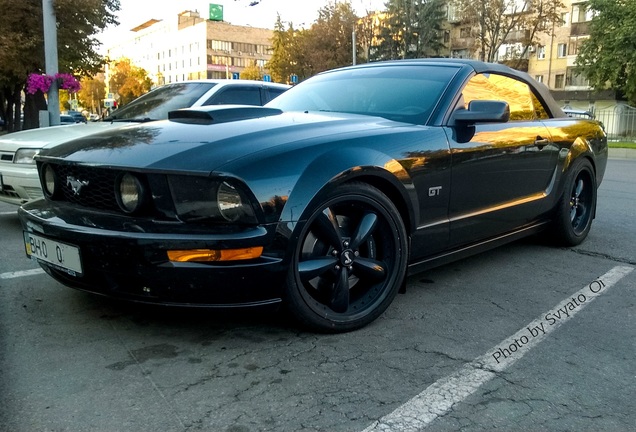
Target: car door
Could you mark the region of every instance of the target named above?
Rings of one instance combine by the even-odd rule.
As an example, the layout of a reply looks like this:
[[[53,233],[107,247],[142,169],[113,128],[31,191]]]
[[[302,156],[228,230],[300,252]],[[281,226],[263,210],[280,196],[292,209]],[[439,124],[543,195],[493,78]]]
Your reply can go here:
[[[528,224],[539,216],[543,210],[546,193],[553,177],[557,155],[548,130],[541,120],[547,118],[547,112],[533,93],[531,87],[522,81],[511,77],[491,73],[474,75],[463,88],[462,94],[465,107],[473,100],[492,100],[508,102],[510,109],[510,120],[505,123],[476,124],[471,130],[458,131],[456,126],[450,142],[452,179],[449,212],[452,246],[459,246],[506,233]]]

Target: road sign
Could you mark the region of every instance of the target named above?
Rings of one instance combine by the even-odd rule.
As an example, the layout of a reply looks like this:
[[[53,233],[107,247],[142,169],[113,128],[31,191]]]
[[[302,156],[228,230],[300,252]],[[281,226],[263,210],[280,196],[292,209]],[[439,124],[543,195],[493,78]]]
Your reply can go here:
[[[267,74],[266,74],[264,75],[263,76],[263,81],[266,82],[271,82],[271,76]]]
[[[236,80],[240,79],[240,74],[237,72],[233,72],[232,75],[232,79],[236,79]]]
[[[293,84],[297,84],[298,82],[298,76],[296,74],[292,74],[290,77],[291,83]]]

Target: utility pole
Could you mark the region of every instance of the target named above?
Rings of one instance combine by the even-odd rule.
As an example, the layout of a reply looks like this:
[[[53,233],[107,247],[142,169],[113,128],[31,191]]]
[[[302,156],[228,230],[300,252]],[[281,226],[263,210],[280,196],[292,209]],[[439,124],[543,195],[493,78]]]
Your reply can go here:
[[[356,66],[357,60],[357,46],[355,25],[352,32],[352,64]]]
[[[56,27],[56,17],[53,5],[53,0],[42,0],[44,40],[45,62],[45,71],[48,76],[55,76],[58,72],[57,30]],[[59,88],[57,80],[53,80],[48,91],[48,102],[49,124],[53,126],[60,124],[59,93]]]

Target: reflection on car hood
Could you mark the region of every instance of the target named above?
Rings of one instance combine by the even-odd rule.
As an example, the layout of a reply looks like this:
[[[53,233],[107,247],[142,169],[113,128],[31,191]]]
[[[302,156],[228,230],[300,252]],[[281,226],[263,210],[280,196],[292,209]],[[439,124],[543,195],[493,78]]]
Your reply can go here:
[[[40,158],[52,157],[65,159],[70,162],[126,167],[151,168],[161,170],[181,170],[205,172],[216,170],[228,163],[255,153],[269,151],[268,156],[297,147],[307,146],[329,141],[336,141],[380,134],[381,129],[391,130],[397,127],[418,127],[402,123],[393,122],[382,118],[334,113],[285,113],[280,115],[211,125],[191,124],[181,124],[169,121],[158,121],[143,125],[131,126],[91,136],[46,149],[40,153]]]
[[[129,124],[113,124],[109,122],[93,122],[91,123],[79,123],[71,125],[66,125],[32,129],[24,131],[6,134],[0,138],[0,150],[14,152],[20,148],[41,148],[47,145],[55,145],[79,138],[102,132],[107,129],[120,128]]]

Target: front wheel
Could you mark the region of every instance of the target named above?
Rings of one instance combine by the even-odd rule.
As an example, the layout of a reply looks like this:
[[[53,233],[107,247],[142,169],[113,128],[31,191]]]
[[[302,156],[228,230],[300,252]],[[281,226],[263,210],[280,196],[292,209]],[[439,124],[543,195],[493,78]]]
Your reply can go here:
[[[376,319],[392,302],[405,276],[408,252],[405,227],[395,206],[384,194],[374,187],[360,183],[352,183],[341,186],[325,197],[313,207],[297,239],[287,279],[286,294],[286,305],[293,316],[303,324],[314,330],[333,332],[344,332],[360,328]]]
[[[597,188],[595,174],[591,163],[586,159],[579,159],[573,163],[568,173],[562,197],[557,204],[556,215],[552,225],[552,231],[556,241],[561,245],[572,246],[580,244],[587,236],[590,230],[596,207],[597,193]]]

